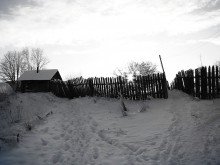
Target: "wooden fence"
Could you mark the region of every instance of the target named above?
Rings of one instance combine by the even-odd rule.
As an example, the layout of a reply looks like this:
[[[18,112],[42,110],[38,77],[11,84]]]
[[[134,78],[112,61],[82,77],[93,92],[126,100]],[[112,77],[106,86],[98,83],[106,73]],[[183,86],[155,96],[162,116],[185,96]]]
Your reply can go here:
[[[201,99],[207,99],[220,98],[220,75],[219,68],[220,67],[216,66],[209,67],[202,67],[194,70],[182,71],[177,74],[172,84],[172,88],[181,90],[195,97],[197,97]]]
[[[93,78],[83,79],[81,82],[75,83],[72,81],[62,82],[64,81],[52,81],[50,86],[51,90],[56,96],[63,97],[73,98],[77,97],[92,96],[97,96],[114,98],[118,98],[122,94],[124,98],[134,100],[146,100],[151,96],[155,98],[168,98],[167,85],[166,78],[164,74],[156,74],[149,76],[137,76],[135,80],[131,82],[122,77],[113,78],[107,77],[109,78]]]

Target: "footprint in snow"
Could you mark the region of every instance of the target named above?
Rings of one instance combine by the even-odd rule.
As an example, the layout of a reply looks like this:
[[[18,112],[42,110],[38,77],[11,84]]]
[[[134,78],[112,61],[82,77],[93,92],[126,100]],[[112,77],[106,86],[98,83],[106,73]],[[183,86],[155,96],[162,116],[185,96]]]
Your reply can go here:
[[[60,152],[55,154],[52,156],[52,163],[55,164],[60,161],[60,160],[62,156],[62,154]]]
[[[70,149],[70,145],[67,143],[65,143],[63,147],[64,150],[67,151]]]
[[[48,127],[41,129],[41,132],[44,133],[48,133],[49,127]]]
[[[41,137],[41,142],[43,146],[46,146],[48,143],[48,141],[47,141],[42,138]]]
[[[60,136],[54,136],[53,139],[55,140],[59,140],[60,138]]]
[[[70,138],[69,134],[68,136],[67,134],[64,138],[65,141],[68,141]]]
[[[93,151],[93,158],[96,159],[99,157],[99,153],[98,148],[94,148]]]
[[[68,132],[70,134],[72,134],[73,130],[69,129]]]

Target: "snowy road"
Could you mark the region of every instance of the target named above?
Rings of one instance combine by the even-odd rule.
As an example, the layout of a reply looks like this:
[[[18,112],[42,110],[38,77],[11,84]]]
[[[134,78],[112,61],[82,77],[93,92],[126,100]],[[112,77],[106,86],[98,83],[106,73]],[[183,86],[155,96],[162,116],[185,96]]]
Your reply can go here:
[[[93,98],[81,98],[72,100],[60,99],[59,102],[48,102],[54,106],[49,106],[54,113],[37,126],[29,133],[25,134],[20,143],[14,148],[9,151],[2,153],[0,151],[0,165],[7,165],[16,164],[21,165],[30,164],[34,165],[45,164],[90,165],[148,165],[163,164],[167,165],[182,164],[216,164],[220,163],[220,105],[219,100],[215,102],[211,101],[197,101],[186,95],[177,91],[171,91],[168,100],[164,100],[154,99],[150,101],[126,101],[125,104],[129,110],[128,117],[122,117],[120,110],[120,102],[115,99]],[[139,111],[144,104],[148,107],[146,112],[140,113]]]

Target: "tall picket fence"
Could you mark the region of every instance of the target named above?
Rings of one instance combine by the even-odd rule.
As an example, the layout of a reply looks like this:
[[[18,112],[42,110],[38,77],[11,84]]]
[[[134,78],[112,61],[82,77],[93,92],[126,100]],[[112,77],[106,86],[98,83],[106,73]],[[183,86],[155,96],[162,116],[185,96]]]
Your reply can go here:
[[[172,85],[172,88],[182,90],[182,91],[191,95],[195,97],[197,97],[201,99],[207,99],[220,98],[220,74],[219,67],[217,66],[212,66],[207,67],[203,67],[193,70],[182,71],[177,74]]]
[[[92,96],[96,96],[114,98],[119,98],[121,94],[124,98],[134,100],[146,100],[151,96],[155,98],[168,98],[167,85],[166,78],[164,74],[156,74],[149,76],[137,76],[135,80],[131,82],[122,77],[113,78],[109,77],[105,78],[104,77],[98,78],[93,78],[83,79],[81,82],[75,83],[71,80],[66,82],[60,81],[52,81],[50,86],[51,90],[56,96],[63,97],[73,98],[78,97]]]

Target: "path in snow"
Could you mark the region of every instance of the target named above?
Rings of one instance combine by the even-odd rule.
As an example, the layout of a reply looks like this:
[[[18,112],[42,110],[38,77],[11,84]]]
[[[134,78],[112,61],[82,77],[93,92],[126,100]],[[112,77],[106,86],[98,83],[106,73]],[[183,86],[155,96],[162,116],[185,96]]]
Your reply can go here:
[[[50,107],[54,113],[44,121],[31,132],[25,135],[17,147],[5,153],[0,153],[0,164],[8,165],[15,164],[30,164],[34,165],[45,164],[62,164],[85,165],[90,164],[111,165],[115,164],[120,165],[126,165],[183,164],[216,164],[220,162],[220,136],[218,132],[220,132],[219,111],[218,106],[213,111],[214,116],[210,116],[206,108],[213,104],[212,102],[205,102],[203,108],[199,106],[201,104],[186,95],[176,91],[171,91],[168,100],[158,99],[154,99],[150,101],[126,101],[125,104],[129,110],[128,117],[121,117],[120,106],[120,102],[115,99],[91,98],[82,98],[70,100],[62,99],[57,103]],[[144,104],[148,106],[147,112],[141,113],[137,112]]]
[[[203,106],[196,100],[189,96],[178,91],[173,91],[175,92],[170,92],[169,97],[170,111],[173,115],[172,123],[167,131],[167,137],[165,137],[161,145],[160,150],[160,164],[191,164],[195,165],[202,164],[219,164],[220,162],[220,113],[220,104],[217,104],[218,108],[214,109],[218,111],[213,112],[213,108],[210,107],[213,106],[212,101],[203,101],[208,103]],[[201,110],[201,109],[205,110],[203,115]],[[201,120],[201,122],[198,121]]]

